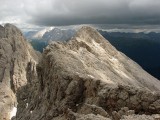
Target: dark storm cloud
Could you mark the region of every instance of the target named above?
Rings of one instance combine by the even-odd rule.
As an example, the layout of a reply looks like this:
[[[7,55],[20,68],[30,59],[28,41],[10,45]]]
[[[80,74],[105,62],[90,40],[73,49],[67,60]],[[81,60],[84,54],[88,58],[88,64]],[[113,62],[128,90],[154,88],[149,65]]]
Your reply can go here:
[[[0,0],[1,7],[0,8],[0,21],[8,21],[13,19],[16,21],[23,23],[27,23],[39,25],[49,26],[62,25],[85,24],[122,24],[141,25],[145,25],[149,24],[152,25],[156,25],[160,24],[160,0],[4,0]]]
[[[60,25],[81,24],[159,24],[160,22],[160,1],[158,0],[106,0],[78,0],[80,1],[74,0],[55,0],[49,2],[48,7],[43,6],[44,3],[39,3],[39,5],[36,5],[32,8],[36,8],[36,10],[35,10],[33,15],[32,13],[33,11],[28,10],[30,9],[26,9],[27,13],[31,16],[30,22],[32,22],[36,24],[45,25]]]

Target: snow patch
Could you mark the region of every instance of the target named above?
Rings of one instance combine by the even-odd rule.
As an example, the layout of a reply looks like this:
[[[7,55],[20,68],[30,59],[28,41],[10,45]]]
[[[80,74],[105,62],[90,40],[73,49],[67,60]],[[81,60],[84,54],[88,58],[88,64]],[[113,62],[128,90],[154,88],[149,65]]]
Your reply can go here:
[[[118,61],[118,59],[116,59],[115,57],[113,57],[110,60],[113,63],[113,67],[114,69],[118,74],[127,78],[130,79],[130,77],[123,70],[122,68],[123,68],[123,66],[121,66],[120,62]],[[121,67],[120,66],[121,66]],[[120,67],[120,68],[119,67]]]
[[[16,116],[17,108],[15,106],[10,113],[10,119],[15,116]]]
[[[81,74],[78,72],[76,72],[76,74]]]
[[[107,77],[105,72],[104,71],[100,71],[96,70],[95,73],[96,73],[100,76],[97,78],[99,78],[106,83],[114,85],[115,83]]]
[[[26,103],[26,108],[28,108],[28,103]]]
[[[92,75],[88,75],[88,77],[93,78],[94,78]]]
[[[110,60],[114,62],[118,62],[118,60],[114,57],[113,56]]]
[[[131,78],[125,73],[121,70],[115,69],[114,69],[116,72],[125,77],[129,79]]]
[[[101,47],[102,46],[98,43],[94,41],[96,40],[92,40],[92,43],[94,47],[92,48],[96,49],[96,51],[103,53],[107,52]]]

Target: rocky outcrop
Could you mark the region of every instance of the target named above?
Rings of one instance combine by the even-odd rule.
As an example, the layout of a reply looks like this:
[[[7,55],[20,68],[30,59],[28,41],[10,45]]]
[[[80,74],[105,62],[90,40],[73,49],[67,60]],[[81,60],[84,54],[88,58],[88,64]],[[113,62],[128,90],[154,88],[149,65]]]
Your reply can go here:
[[[160,114],[160,97],[159,93],[160,89],[160,81],[150,75],[141,68],[141,67],[126,56],[118,51],[95,30],[89,27],[82,27],[70,41],[64,43],[58,42],[54,42],[47,47],[44,52],[40,62],[35,69],[34,64],[28,65],[29,74],[26,75],[30,78],[27,84],[19,89],[17,93],[18,105],[18,111],[15,120],[76,120],[89,120],[87,119],[96,120],[123,119],[121,115],[132,115],[135,111],[135,114]]]
[[[9,24],[7,24],[3,27],[4,26],[0,26],[0,99],[1,97],[0,102],[0,120],[5,118],[8,120],[9,117],[10,119],[10,113],[14,106],[15,108],[17,104],[16,99],[16,94],[18,89],[26,85],[28,80],[27,75],[29,71],[27,69],[29,64],[31,63],[35,66],[38,62],[40,55],[39,53],[34,51],[32,47],[26,42],[21,32],[18,28],[13,25]]]

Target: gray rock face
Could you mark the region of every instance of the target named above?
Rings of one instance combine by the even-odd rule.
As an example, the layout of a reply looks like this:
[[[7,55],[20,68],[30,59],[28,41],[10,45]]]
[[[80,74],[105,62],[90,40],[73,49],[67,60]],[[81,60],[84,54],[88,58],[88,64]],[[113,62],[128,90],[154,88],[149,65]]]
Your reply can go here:
[[[18,89],[23,86],[27,84],[27,76],[28,72],[27,70],[29,63],[33,63],[36,65],[37,62],[38,64],[39,55],[33,49],[25,40],[20,30],[16,27],[10,24],[6,24],[4,27],[0,26],[0,94],[1,101],[0,99],[0,109],[1,111],[0,116],[2,116],[2,115],[7,117],[6,119],[8,119],[8,118],[6,114],[10,117],[9,112],[11,112],[12,108],[17,105],[15,94],[16,94]],[[4,118],[0,118],[0,120],[2,119]]]
[[[40,62],[35,69],[33,64],[29,64],[28,70],[32,72],[26,75],[30,78],[28,84],[18,89],[17,95],[18,103],[18,110],[16,120],[77,120],[88,120],[88,119],[92,120],[99,119],[103,120],[116,119],[121,119],[122,115],[131,115],[135,113],[138,114],[155,114],[160,113],[159,101],[160,97],[159,93],[160,89],[160,81],[150,75],[141,68],[141,67],[126,56],[118,51],[95,30],[89,27],[82,27],[72,39],[66,43],[54,42],[47,47],[44,52]],[[37,69],[37,75],[35,74]]]

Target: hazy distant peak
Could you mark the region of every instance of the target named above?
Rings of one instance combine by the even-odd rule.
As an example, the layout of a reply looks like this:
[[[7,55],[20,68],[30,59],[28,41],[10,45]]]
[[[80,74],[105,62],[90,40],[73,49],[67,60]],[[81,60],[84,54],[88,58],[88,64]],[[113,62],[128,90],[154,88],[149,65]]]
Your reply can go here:
[[[51,27],[43,29],[42,30],[37,32],[33,37],[34,38],[42,38],[42,37],[45,33],[50,31],[54,29],[54,27]]]
[[[53,31],[60,31],[62,30],[58,28],[54,28],[54,29],[51,30]]]

